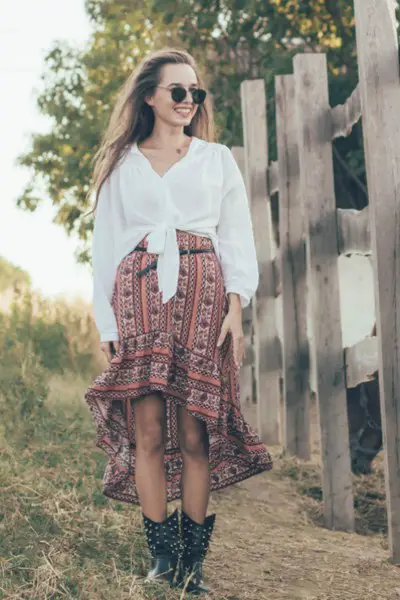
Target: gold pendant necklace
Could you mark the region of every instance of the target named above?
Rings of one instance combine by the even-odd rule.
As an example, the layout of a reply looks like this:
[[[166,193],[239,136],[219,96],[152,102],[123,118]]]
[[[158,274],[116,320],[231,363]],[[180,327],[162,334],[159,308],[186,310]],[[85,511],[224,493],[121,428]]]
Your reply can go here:
[[[186,145],[181,148],[177,148],[175,149],[177,154],[180,155],[182,153],[183,149],[188,147],[188,145]],[[152,152],[152,151],[151,149],[150,152],[150,156]],[[158,150],[157,148],[156,150]]]
[[[178,148],[176,150],[177,154],[181,154],[183,150],[183,149],[187,149],[190,145],[190,143],[183,146],[184,147]]]

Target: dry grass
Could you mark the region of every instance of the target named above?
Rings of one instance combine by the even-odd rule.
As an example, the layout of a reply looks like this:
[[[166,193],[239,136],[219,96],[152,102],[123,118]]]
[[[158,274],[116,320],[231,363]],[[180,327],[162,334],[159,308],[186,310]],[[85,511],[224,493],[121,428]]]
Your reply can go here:
[[[38,424],[36,438],[23,450],[3,444],[0,461],[1,501],[0,506],[0,598],[38,600],[53,599],[100,600],[177,600],[185,596],[164,586],[143,584],[143,578],[149,563],[139,508],[107,499],[102,493],[102,479],[106,457],[93,447],[94,428],[82,395],[87,381],[54,379],[46,413]],[[329,531],[321,526],[322,506],[317,453],[309,464],[279,456],[280,448],[271,448],[275,459],[275,469],[215,493],[210,498],[209,512],[217,512],[216,528],[205,564],[205,576],[213,591],[207,598],[222,600],[365,600],[388,600],[400,598],[400,570],[390,563],[387,545],[382,466],[380,457],[374,476],[355,479],[357,520],[357,534]],[[170,504],[170,511],[181,503],[176,501]]]

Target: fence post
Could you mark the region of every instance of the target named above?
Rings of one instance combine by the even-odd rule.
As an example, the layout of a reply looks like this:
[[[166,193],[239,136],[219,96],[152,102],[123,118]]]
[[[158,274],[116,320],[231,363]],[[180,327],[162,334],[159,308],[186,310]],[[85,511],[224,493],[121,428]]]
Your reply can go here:
[[[252,345],[252,307],[248,306],[243,311],[243,329],[245,341],[245,348],[246,356],[240,371],[240,382],[241,400],[243,405],[245,404],[251,407],[253,403],[253,369],[254,355]],[[243,176],[246,181],[245,170],[244,148],[240,146],[234,146],[231,149],[233,155]],[[248,195],[250,199],[250,194],[248,191]],[[250,354],[250,360],[248,357]]]
[[[371,224],[371,241],[374,272],[376,317],[377,321],[380,397],[385,456],[385,471],[389,540],[393,562],[400,563],[400,346],[400,126],[399,118],[400,92],[398,46],[394,2],[387,0],[355,0],[356,31],[364,138]]]
[[[271,213],[267,187],[268,152],[265,86],[264,79],[244,80],[240,85],[244,139],[246,184],[249,194],[257,255],[260,274],[260,281],[253,304],[253,311],[256,392],[259,435],[265,443],[280,444],[280,390],[279,386],[280,368],[279,341],[276,327],[274,278],[273,273],[273,249]]]
[[[325,524],[330,528],[350,531],[354,529],[354,512],[347,412],[344,354],[341,328],[338,263],[337,232],[332,153],[332,124],[328,96],[327,67],[325,54],[297,54],[294,64],[299,143],[301,148],[300,157],[300,186],[305,219],[307,254],[308,297],[311,304],[312,326],[312,350],[316,373],[316,392],[319,411]]]
[[[309,354],[307,332],[307,298],[305,245],[303,215],[300,192],[299,154],[296,117],[295,79],[293,75],[275,77],[277,132],[279,193],[280,271],[282,286],[283,329],[283,345],[284,445],[285,450],[306,460],[310,460],[309,393]]]

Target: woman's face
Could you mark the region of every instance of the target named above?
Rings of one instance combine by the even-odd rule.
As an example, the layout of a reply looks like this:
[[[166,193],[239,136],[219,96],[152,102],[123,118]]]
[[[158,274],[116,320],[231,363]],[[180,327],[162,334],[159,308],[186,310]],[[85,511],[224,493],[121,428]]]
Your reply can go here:
[[[198,109],[198,105],[194,104],[191,93],[187,93],[186,97],[180,102],[175,102],[172,98],[169,89],[178,85],[188,90],[194,87],[199,87],[197,81],[196,73],[190,65],[184,64],[165,64],[160,71],[161,79],[159,85],[163,87],[157,87],[153,96],[146,98],[147,103],[153,108],[156,120],[158,119],[170,125],[178,127],[188,126]]]

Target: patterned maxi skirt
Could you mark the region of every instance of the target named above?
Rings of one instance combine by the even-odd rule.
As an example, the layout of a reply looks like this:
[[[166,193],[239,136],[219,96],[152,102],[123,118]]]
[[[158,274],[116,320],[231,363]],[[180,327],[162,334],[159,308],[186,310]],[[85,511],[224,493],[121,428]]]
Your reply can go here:
[[[183,459],[179,444],[177,412],[179,405],[205,424],[209,443],[210,492],[220,489],[272,468],[271,456],[253,428],[245,420],[241,412],[238,369],[234,365],[232,336],[229,332],[222,346],[216,347],[222,324],[228,308],[220,263],[215,252],[181,255],[177,293],[166,304],[162,302],[155,268],[137,278],[137,273],[156,259],[158,255],[134,249],[120,261],[116,275],[111,303],[116,318],[121,346],[103,373],[96,377],[85,394],[96,428],[96,446],[105,451],[108,461],[103,480],[103,493],[110,498],[140,505],[135,481],[136,439],[134,414],[132,403],[136,398],[157,392],[162,394],[165,405],[165,430],[164,463],[167,485],[167,501],[181,498],[181,474]],[[209,238],[177,230],[179,248],[214,248]],[[145,237],[138,245],[147,246]]]

